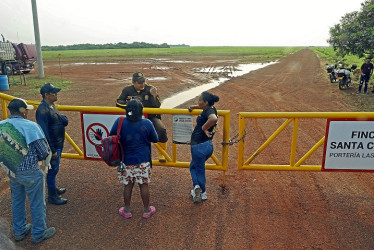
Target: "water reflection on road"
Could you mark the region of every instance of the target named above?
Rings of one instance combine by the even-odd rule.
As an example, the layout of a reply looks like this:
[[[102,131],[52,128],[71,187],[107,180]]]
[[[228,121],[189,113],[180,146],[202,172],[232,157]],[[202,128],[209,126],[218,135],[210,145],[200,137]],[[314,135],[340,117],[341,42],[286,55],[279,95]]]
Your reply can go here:
[[[178,93],[168,98],[164,99],[162,103],[161,108],[174,108],[186,102],[187,101],[192,99],[199,95],[203,92],[213,88],[234,77],[237,77],[248,73],[254,70],[260,69],[275,63],[277,62],[272,62],[270,63],[263,63],[241,64],[235,67],[236,68],[231,68],[227,75],[229,77],[221,78],[217,80],[213,80],[206,84],[192,88],[188,90]],[[200,70],[200,72],[211,72],[211,69],[205,68]],[[227,69],[221,69],[225,71]]]

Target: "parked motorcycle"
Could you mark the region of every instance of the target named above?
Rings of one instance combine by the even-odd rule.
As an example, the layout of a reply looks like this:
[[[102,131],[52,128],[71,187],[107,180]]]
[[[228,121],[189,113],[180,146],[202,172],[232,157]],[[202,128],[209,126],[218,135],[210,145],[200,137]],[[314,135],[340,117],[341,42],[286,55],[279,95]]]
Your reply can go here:
[[[358,66],[354,64],[348,69],[342,68],[337,71],[337,78],[339,82],[339,88],[340,90],[344,90],[351,86],[351,71],[355,70],[357,67]]]
[[[329,74],[329,78],[331,83],[336,82],[337,80],[335,65],[328,65],[326,68],[326,69]]]

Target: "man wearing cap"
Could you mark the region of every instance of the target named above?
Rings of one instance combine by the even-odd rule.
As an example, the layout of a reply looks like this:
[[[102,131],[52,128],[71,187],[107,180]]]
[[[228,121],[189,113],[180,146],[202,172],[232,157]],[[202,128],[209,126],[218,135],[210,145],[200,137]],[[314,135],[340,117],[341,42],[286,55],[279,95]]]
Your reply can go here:
[[[128,101],[135,98],[140,100],[144,107],[153,108],[158,108],[162,105],[156,88],[153,86],[145,83],[146,80],[144,74],[140,72],[134,72],[132,79],[132,85],[124,87],[119,97],[117,98],[116,103],[117,107],[125,108]],[[157,114],[149,114],[148,118],[153,124],[155,128],[159,138],[158,144],[166,151],[168,138],[167,137],[167,132],[165,127],[161,120],[161,115]],[[164,162],[166,161],[164,156],[159,152],[159,161]]]
[[[57,100],[57,94],[61,89],[56,87],[50,83],[44,84],[40,90],[43,99],[40,104],[36,112],[36,118],[37,122],[45,133],[47,139],[52,152],[52,160],[46,176],[48,192],[48,203],[59,205],[66,204],[68,200],[60,197],[61,194],[65,193],[66,189],[64,188],[57,188],[56,181],[56,176],[59,171],[60,160],[64,144],[65,134],[65,128],[68,124],[68,118],[57,110],[54,104]]]
[[[12,211],[13,229],[15,236],[15,241],[20,241],[24,240],[31,230],[32,238],[32,242],[36,244],[51,237],[55,234],[55,227],[46,228],[46,209],[44,185],[44,173],[37,162],[47,159],[50,154],[49,147],[44,134],[39,125],[27,119],[28,110],[33,109],[33,106],[29,105],[22,99],[14,99],[9,103],[8,108],[11,114],[9,118],[0,122],[0,167],[7,172],[10,179],[10,183],[12,202]],[[25,204],[26,194],[30,202],[30,209],[32,220],[32,224],[26,224],[26,206]],[[44,162],[42,165],[46,166],[48,163]]]

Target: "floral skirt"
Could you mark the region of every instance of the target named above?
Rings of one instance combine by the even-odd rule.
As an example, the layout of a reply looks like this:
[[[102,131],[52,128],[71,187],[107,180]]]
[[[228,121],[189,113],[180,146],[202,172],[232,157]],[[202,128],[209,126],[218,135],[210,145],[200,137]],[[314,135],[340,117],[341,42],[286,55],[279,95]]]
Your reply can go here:
[[[125,165],[123,162],[119,168],[118,166],[118,174],[119,182],[128,185],[129,183],[133,183],[146,184],[151,182],[151,174],[152,176],[151,166],[149,162],[145,162],[135,165]]]

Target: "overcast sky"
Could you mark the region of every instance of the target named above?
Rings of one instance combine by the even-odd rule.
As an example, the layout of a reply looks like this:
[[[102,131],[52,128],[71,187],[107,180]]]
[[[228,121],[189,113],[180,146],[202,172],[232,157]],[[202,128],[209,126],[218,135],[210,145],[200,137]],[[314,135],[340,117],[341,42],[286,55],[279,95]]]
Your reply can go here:
[[[85,43],[116,43],[120,42],[131,43],[136,41],[149,43],[186,44],[193,46],[328,46],[329,28],[340,22],[341,17],[347,13],[354,11],[360,11],[362,0],[209,0],[136,0],[132,1],[124,0],[36,0],[37,4],[41,41],[42,45],[61,45]],[[0,0],[0,33],[4,35],[7,40],[18,43],[35,43],[32,16],[31,0]]]

